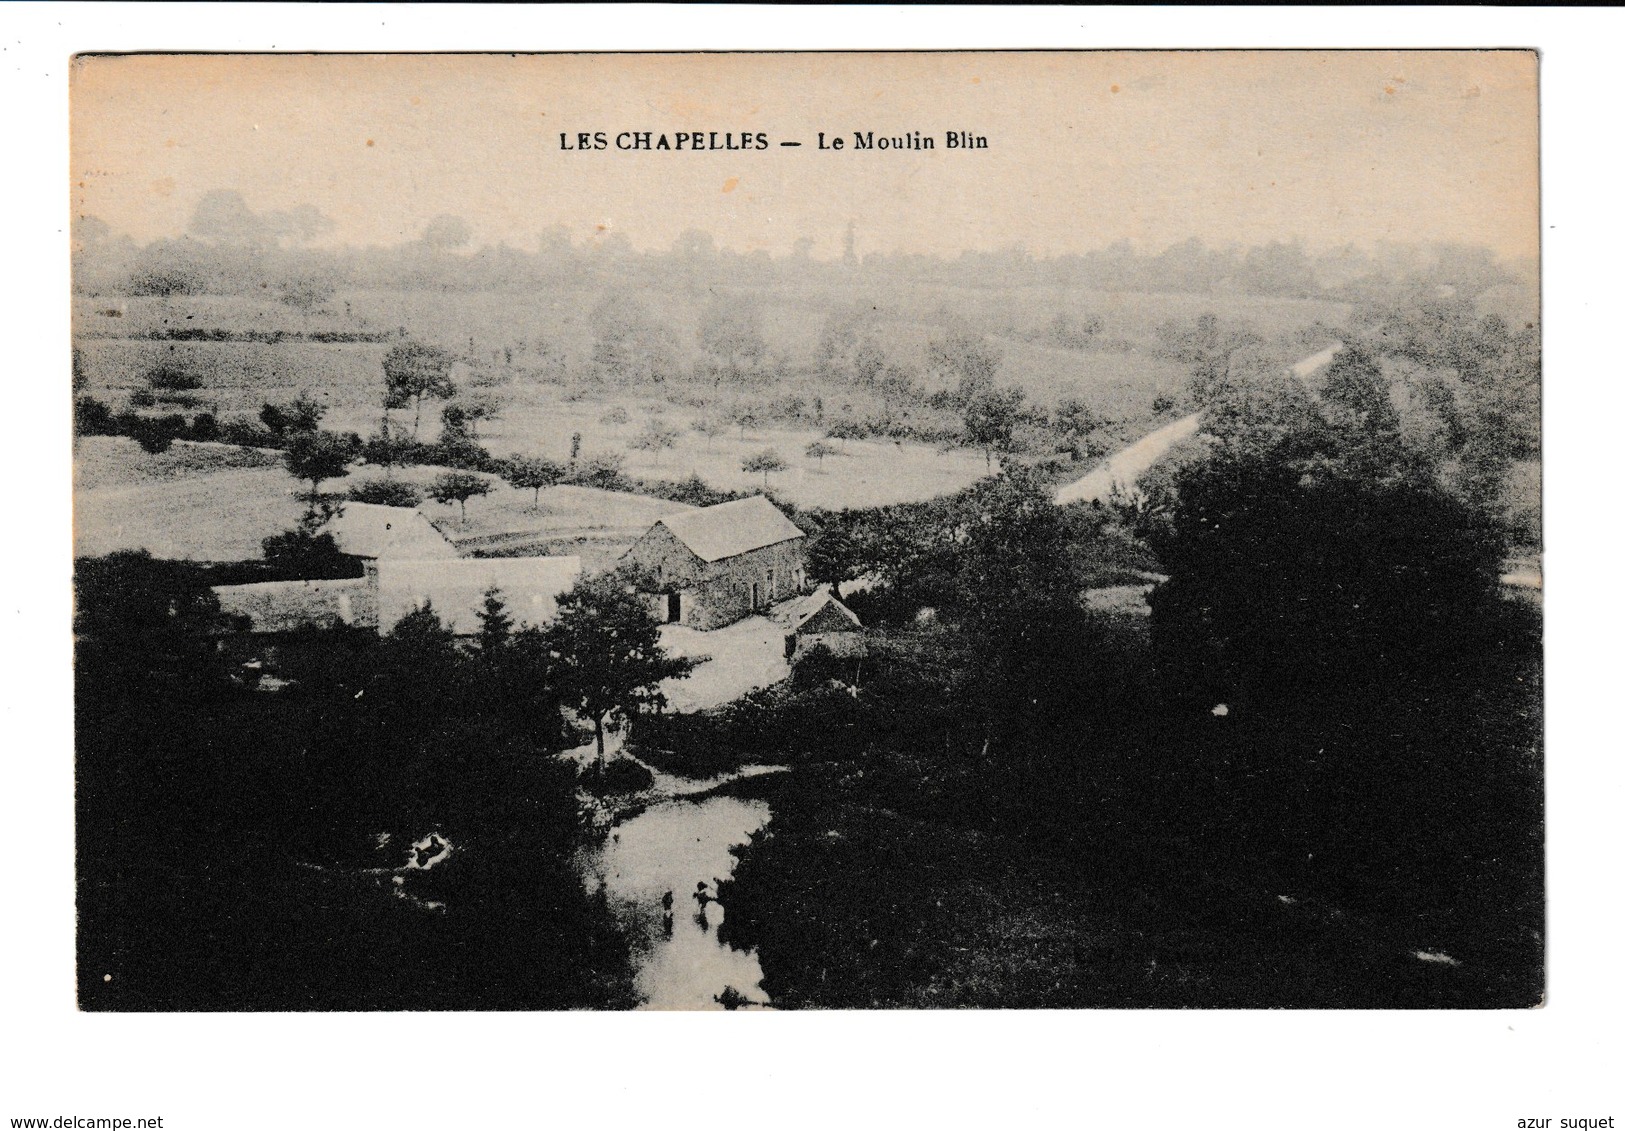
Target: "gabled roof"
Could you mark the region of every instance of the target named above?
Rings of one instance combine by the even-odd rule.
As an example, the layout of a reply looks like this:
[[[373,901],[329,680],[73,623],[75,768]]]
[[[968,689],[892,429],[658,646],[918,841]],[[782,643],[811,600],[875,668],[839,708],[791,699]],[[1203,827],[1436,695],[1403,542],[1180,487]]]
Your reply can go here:
[[[342,553],[362,558],[414,560],[453,559],[459,556],[454,544],[420,512],[414,508],[388,506],[350,501],[342,504],[342,512],[327,523],[323,531],[332,534]]]
[[[862,628],[861,622],[855,613],[826,588],[818,592],[798,598],[786,604],[782,621],[791,633],[805,632],[855,631]]]
[[[698,557],[708,563],[805,536],[779,509],[763,496],[752,497],[663,517],[655,525],[664,527]]]
[[[430,603],[442,622],[464,636],[479,630],[478,616],[487,590],[495,586],[515,623],[541,627],[556,615],[557,598],[573,586],[581,574],[581,558],[574,556],[406,561],[386,558],[378,562],[378,624],[386,632],[414,608]]]

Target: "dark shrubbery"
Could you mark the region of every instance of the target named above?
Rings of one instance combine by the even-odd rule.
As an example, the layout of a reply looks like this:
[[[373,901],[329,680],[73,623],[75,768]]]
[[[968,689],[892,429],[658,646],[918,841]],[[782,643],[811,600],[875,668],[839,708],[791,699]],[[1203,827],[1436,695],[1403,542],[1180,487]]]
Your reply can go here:
[[[81,396],[74,401],[74,432],[79,435],[120,435],[117,420],[109,407],[104,403],[91,396]]]
[[[629,758],[616,758],[609,761],[601,768],[595,763],[582,771],[578,780],[584,788],[595,794],[638,793],[652,788],[655,776],[648,768]]]
[[[126,434],[135,440],[143,450],[151,454],[157,454],[168,450],[175,440],[183,437],[187,432],[187,424],[184,417],[176,414],[162,417],[137,417],[128,422]]]
[[[281,439],[267,428],[250,420],[239,418],[235,418],[225,422],[219,429],[219,437],[221,441],[243,447],[252,448],[273,449],[281,446]]]
[[[192,419],[189,438],[196,441],[205,442],[214,442],[218,440],[220,435],[220,429],[217,419],[213,413],[204,412],[198,414]]]
[[[692,475],[680,481],[639,478],[630,487],[637,493],[700,507],[710,506],[747,497],[751,493],[731,491],[712,487],[697,475]]]
[[[76,563],[76,765],[79,1003],[85,1010],[554,1009],[628,1006],[627,953],[602,902],[584,894],[571,860],[581,841],[574,769],[553,757],[564,738],[556,701],[535,694],[535,679],[494,678],[490,657],[462,652],[430,613],[385,635],[344,627],[293,634],[278,645],[276,664],[290,684],[275,695],[256,693],[239,677],[208,575],[193,565],[122,554]],[[415,841],[432,833],[453,848],[433,869],[406,868]]]
[[[106,404],[91,396],[80,396],[74,401],[74,430],[77,435],[125,436],[134,439],[149,453],[165,452],[175,440],[210,442],[221,440],[221,428],[213,412],[198,413],[189,421],[181,413],[152,416],[128,411],[115,415]]]
[[[262,541],[262,550],[266,563],[281,576],[301,579],[333,579],[353,577],[359,574],[356,560],[341,553],[331,533],[318,532],[319,520],[313,515],[306,523],[277,535],[269,536]]]
[[[426,443],[406,437],[386,437],[375,433],[363,442],[360,449],[361,458],[367,463],[376,466],[444,466],[462,470],[500,473],[505,462],[494,457],[481,445],[463,437],[456,437],[437,443]]]
[[[571,465],[567,472],[563,482],[572,485],[614,491],[628,491],[633,489],[635,483],[623,473],[624,458],[618,454],[606,454],[589,457]]]
[[[201,388],[203,383],[200,377],[189,369],[176,364],[164,363],[147,372],[145,379],[149,387],[155,391],[178,392],[195,390]]]
[[[348,496],[352,501],[388,506],[415,507],[421,504],[424,498],[422,490],[415,484],[399,480],[375,479],[353,484],[348,491]]]
[[[848,689],[823,682],[811,687],[783,685],[757,690],[729,704],[701,712],[652,715],[638,719],[631,738],[641,758],[669,772],[705,778],[753,764],[777,764],[855,755],[891,727],[890,708],[872,699],[858,700]]]

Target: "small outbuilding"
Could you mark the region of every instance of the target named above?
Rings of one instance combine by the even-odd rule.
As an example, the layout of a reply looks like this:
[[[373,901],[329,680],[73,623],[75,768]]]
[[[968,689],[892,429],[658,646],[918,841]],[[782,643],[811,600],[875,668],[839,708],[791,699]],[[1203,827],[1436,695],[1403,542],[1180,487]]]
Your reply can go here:
[[[765,496],[752,497],[662,517],[625,552],[622,561],[638,566],[647,577],[657,614],[664,621],[705,629],[720,628],[805,591],[806,535]]]
[[[786,625],[785,648],[786,658],[793,664],[816,648],[823,647],[830,655],[841,658],[860,658],[868,653],[861,621],[852,610],[826,589],[798,600],[787,606],[782,623]]]

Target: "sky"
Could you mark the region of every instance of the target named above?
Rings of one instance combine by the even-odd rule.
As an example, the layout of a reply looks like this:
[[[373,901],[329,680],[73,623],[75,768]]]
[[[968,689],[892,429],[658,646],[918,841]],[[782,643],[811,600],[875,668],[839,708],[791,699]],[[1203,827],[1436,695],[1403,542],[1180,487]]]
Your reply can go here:
[[[71,96],[73,208],[141,241],[180,234],[204,192],[237,190],[257,213],[313,204],[335,222],[322,244],[392,244],[417,237],[431,217],[447,213],[468,219],[475,241],[533,249],[540,233],[561,224],[579,245],[622,233],[639,249],[665,249],[686,229],[706,230],[724,248],[785,254],[804,236],[818,257],[837,257],[849,221],[860,252],[952,253],[1022,245],[1039,256],[1089,251],[1125,239],[1152,251],[1194,236],[1214,246],[1300,239],[1311,247],[1437,240],[1484,244],[1509,257],[1535,256],[1539,247],[1536,62],[1532,52],[1100,52],[1047,53],[628,55],[249,55],[81,56],[75,63]],[[621,131],[766,133],[766,150],[631,152],[614,148]],[[854,151],[853,132],[932,135],[934,150]],[[558,134],[604,131],[607,150],[562,149]],[[987,137],[986,149],[945,149],[948,130]],[[847,148],[819,150],[819,132]]]

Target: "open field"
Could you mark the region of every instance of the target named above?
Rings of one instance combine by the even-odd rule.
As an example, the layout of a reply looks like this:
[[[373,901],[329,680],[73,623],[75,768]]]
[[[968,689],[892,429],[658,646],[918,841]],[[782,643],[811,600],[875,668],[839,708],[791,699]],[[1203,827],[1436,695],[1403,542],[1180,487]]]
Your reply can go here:
[[[294,526],[306,506],[297,496],[299,487],[279,465],[201,470],[178,476],[164,474],[176,461],[170,454],[148,455],[128,438],[86,437],[78,440],[74,508],[75,556],[101,555],[120,549],[145,548],[156,557],[214,561],[256,559],[261,556],[261,539]]]
[[[75,555],[100,555],[119,549],[144,548],[159,557],[214,561],[256,559],[261,556],[261,540],[294,526],[306,509],[301,487],[282,468],[279,453],[250,452],[246,458],[260,460],[259,466],[238,466],[231,446],[177,443],[169,452],[152,456],[125,438],[82,437],[76,455]],[[532,553],[581,553],[588,568],[606,565],[661,515],[688,509],[682,504],[628,494],[562,486],[543,491],[540,509],[532,507],[532,494],[496,481],[493,494],[470,502],[467,525],[460,523],[457,508],[426,501],[421,509],[468,552],[501,542],[501,534],[518,533],[545,547]],[[323,484],[327,492],[342,492],[351,483],[384,475],[382,469],[357,466],[349,478]],[[396,478],[428,482],[441,469],[413,468],[396,471]],[[177,465],[192,469],[175,475]]]
[[[361,343],[150,341],[134,339],[90,338],[78,343],[87,375],[87,392],[121,408],[132,391],[145,385],[144,376],[161,363],[182,366],[198,376],[202,387],[187,394],[198,410],[213,412],[223,420],[237,414],[253,417],[265,401],[288,401],[305,390],[333,408],[375,406],[383,394],[382,362],[387,346]],[[376,411],[369,427],[377,427]]]
[[[560,460],[568,458],[572,433],[581,432],[583,458],[612,453],[626,456],[626,471],[649,478],[682,478],[694,473],[713,486],[733,490],[760,489],[763,477],[740,470],[743,459],[770,448],[790,466],[768,476],[767,485],[798,504],[831,508],[868,506],[925,499],[959,490],[987,472],[981,455],[960,450],[944,451],[923,444],[877,440],[831,441],[837,453],[819,461],[805,455],[806,446],[824,435],[820,428],[779,426],[749,428],[742,437],[737,427],[711,440],[691,430],[699,413],[657,401],[627,402],[629,420],[624,425],[605,421],[605,403],[566,401],[551,390],[517,392],[502,418],[481,432],[481,440],[495,454],[537,454]],[[657,454],[633,450],[629,446],[650,418],[659,418],[678,431],[675,447]]]
[[[265,449],[245,448],[225,444],[176,441],[165,453],[146,454],[130,439],[97,436],[80,438],[74,446],[74,484],[76,490],[128,487],[225,471],[284,466],[282,452]]]
[[[151,455],[126,438],[82,437],[76,454],[75,553],[82,555],[143,546],[157,556],[210,560],[258,559],[261,539],[292,527],[305,509],[301,490],[282,466],[280,453],[180,442],[164,454]],[[848,441],[845,454],[827,457],[822,471],[793,444],[806,442],[812,433],[761,432],[744,441],[720,437],[708,453],[702,436],[686,435],[678,452],[666,452],[658,468],[645,453],[629,464],[634,472],[672,476],[695,470],[710,482],[747,488],[761,481],[738,470],[739,454],[776,442],[793,467],[770,478],[774,488],[807,505],[860,505],[926,497],[961,487],[983,473],[982,459],[966,453],[938,453],[924,446]],[[425,500],[421,509],[468,552],[579,554],[589,569],[605,566],[660,516],[687,509],[684,504],[638,495],[567,486],[543,490],[538,507],[531,491],[513,488],[491,475],[492,494],[470,500],[465,522],[456,506]],[[353,483],[385,476],[385,469],[354,464],[350,477],[324,483],[324,491],[342,494]],[[414,466],[392,470],[393,477],[426,486],[444,469]]]
[[[644,389],[582,389],[540,382],[531,375],[544,349],[574,375],[585,367],[593,341],[589,313],[605,292],[599,287],[569,285],[518,292],[342,291],[315,312],[244,296],[78,297],[73,315],[88,391],[120,410],[151,368],[169,361],[201,377],[189,411],[253,417],[265,401],[285,401],[306,390],[328,405],[323,427],[369,434],[379,426],[384,342],[174,341],[152,336],[168,333],[409,335],[440,344],[482,368],[484,389],[501,404],[501,416],[481,425],[479,440],[495,455],[524,454],[567,460],[578,433],[582,457],[619,456],[628,475],[673,479],[696,475],[716,488],[759,490],[763,477],[740,469],[745,458],[771,449],[788,465],[766,484],[797,504],[819,507],[862,507],[929,498],[959,490],[988,472],[981,453],[885,440],[842,441],[820,462],[804,452],[825,430],[815,421],[763,423],[706,439],[693,426],[738,400],[793,394],[822,400],[828,418],[874,411],[873,392],[803,376],[793,386],[720,387],[681,381]],[[798,368],[812,364],[826,313],[856,305],[872,308],[888,362],[909,368],[930,389],[925,347],[955,318],[986,334],[1002,357],[999,380],[1022,387],[1037,405],[1077,396],[1104,414],[1149,427],[1151,399],[1183,388],[1186,370],[1150,350],[1158,323],[1213,312],[1271,335],[1290,334],[1348,314],[1339,304],[1230,295],[1126,295],[1062,287],[981,288],[882,285],[858,272],[844,284],[777,285],[756,296],[770,355]],[[161,456],[146,456],[131,441],[92,438],[79,446],[76,548],[83,554],[142,544],[160,555],[216,560],[258,557],[260,539],[290,527],[303,508],[277,454],[182,443]],[[679,505],[607,492],[554,488],[534,508],[529,494],[497,482],[492,495],[472,501],[465,527],[455,508],[426,502],[423,509],[473,553],[580,553],[591,566],[606,564],[657,517]],[[711,293],[679,286],[632,292],[667,330],[681,366],[698,358],[695,328]],[[1059,314],[1102,317],[1111,348],[1078,350],[1025,341],[1023,335]],[[637,437],[652,420],[675,431],[675,447],[655,453],[634,448]],[[424,405],[422,438],[437,436],[439,402]],[[383,472],[358,466],[349,480],[329,483],[330,492]],[[431,480],[439,469],[417,467],[396,474],[417,481]],[[410,421],[411,413],[394,413],[397,429]]]
[[[537,362],[543,349],[573,373],[586,368],[594,341],[590,313],[608,291],[598,286],[562,285],[548,288],[471,292],[350,290],[337,293],[320,311],[308,312],[247,296],[77,297],[75,304],[75,340],[85,352],[92,388],[127,391],[153,365],[168,358],[194,364],[224,411],[257,408],[259,401],[310,386],[335,405],[375,400],[386,343],[156,341],[144,336],[178,330],[298,334],[344,332],[395,337],[404,333],[442,346],[478,364],[516,372]],[[736,292],[757,306],[769,356],[796,367],[813,363],[825,316],[836,309],[869,309],[875,316],[875,338],[889,362],[926,378],[925,345],[955,321],[991,336],[1004,356],[1001,379],[1023,386],[1040,402],[1069,395],[1100,399],[1102,410],[1123,415],[1183,382],[1183,369],[1152,355],[1157,326],[1166,321],[1191,322],[1204,313],[1249,326],[1268,339],[1293,337],[1318,324],[1341,325],[1349,307],[1335,302],[1228,294],[1144,294],[1094,291],[1066,286],[978,288],[882,284],[859,273],[839,286],[824,282]],[[699,358],[696,328],[713,292],[680,287],[618,288],[638,301],[661,327],[677,364],[685,370]],[[1102,319],[1101,339],[1115,343],[1112,349],[1072,350],[1026,344],[1020,335],[1048,324],[1058,314]]]
[[[1187,367],[1137,347],[1128,351],[1064,349],[993,336],[991,340],[1003,353],[1002,377],[1025,390],[1031,402],[1050,408],[1065,398],[1081,399],[1100,415],[1130,420],[1149,415],[1152,401],[1160,394],[1175,396],[1183,392],[1190,376]]]

